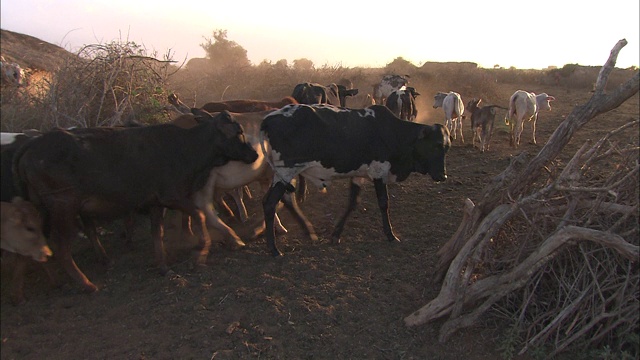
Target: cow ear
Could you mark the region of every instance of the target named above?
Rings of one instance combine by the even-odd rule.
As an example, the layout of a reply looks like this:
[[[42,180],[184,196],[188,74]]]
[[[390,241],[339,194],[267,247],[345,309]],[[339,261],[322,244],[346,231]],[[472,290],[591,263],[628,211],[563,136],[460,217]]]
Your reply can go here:
[[[548,96],[547,99],[549,101],[554,101],[555,99],[556,98],[552,96]]]
[[[225,110],[217,115],[216,118],[217,119],[216,124],[217,129],[223,133],[226,138],[231,138],[237,136],[240,125],[234,121],[232,116],[229,112]]]

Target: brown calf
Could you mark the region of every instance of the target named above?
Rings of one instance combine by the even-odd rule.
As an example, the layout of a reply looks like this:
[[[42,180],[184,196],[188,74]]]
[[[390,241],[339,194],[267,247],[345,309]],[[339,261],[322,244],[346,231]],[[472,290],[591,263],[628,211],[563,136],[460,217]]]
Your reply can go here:
[[[46,242],[42,229],[43,222],[39,212],[31,202],[25,201],[19,197],[15,197],[11,203],[7,202],[1,202],[1,209],[0,247],[5,251],[15,254],[15,261],[13,264],[13,274],[11,282],[10,293],[12,302],[17,305],[26,301],[23,294],[24,274],[26,265],[30,258],[39,262],[46,262],[48,258],[52,253]]]
[[[496,113],[495,108],[499,108],[509,110],[505,107],[495,105],[491,105],[480,107],[479,105],[482,100],[473,98],[467,105],[467,109],[471,114],[471,126],[473,133],[473,139],[472,144],[475,146],[476,137],[479,139],[481,152],[488,151],[493,129]]]

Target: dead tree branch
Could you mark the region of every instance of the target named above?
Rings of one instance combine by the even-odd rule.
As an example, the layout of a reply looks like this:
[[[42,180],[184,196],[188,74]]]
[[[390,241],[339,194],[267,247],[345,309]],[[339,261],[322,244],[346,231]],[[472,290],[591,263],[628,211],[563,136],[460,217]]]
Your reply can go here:
[[[638,92],[640,80],[638,73],[608,94],[604,91],[609,75],[613,69],[619,52],[628,43],[623,39],[615,45],[608,60],[599,73],[594,94],[584,105],[576,106],[569,116],[561,123],[538,154],[529,161],[525,153],[513,158],[511,164],[487,186],[477,204],[466,199],[460,226],[438,253],[440,258],[435,279],[443,284],[437,297],[404,319],[407,326],[420,325],[443,316],[450,315],[440,331],[440,341],[444,341],[458,329],[474,324],[480,316],[508,297],[522,297],[519,308],[511,310],[518,322],[531,322],[526,348],[532,344],[547,340],[554,333],[555,352],[563,351],[579,339],[592,343],[609,335],[614,324],[628,323],[620,319],[624,311],[612,311],[609,304],[615,301],[623,310],[640,302],[633,294],[638,291],[637,261],[639,256],[638,205],[638,143],[623,143],[615,139],[627,129],[639,127],[637,119],[607,133],[595,144],[585,143],[564,167],[557,159],[566,145],[580,128],[598,115],[614,109]],[[551,294],[559,288],[566,289],[557,296],[559,301],[533,305],[540,293]],[[584,256],[577,258],[567,250],[577,245]],[[638,316],[631,317],[630,329],[638,325]],[[548,276],[543,269],[555,269]],[[529,313],[539,318],[530,320]],[[555,281],[558,285],[548,286]]]

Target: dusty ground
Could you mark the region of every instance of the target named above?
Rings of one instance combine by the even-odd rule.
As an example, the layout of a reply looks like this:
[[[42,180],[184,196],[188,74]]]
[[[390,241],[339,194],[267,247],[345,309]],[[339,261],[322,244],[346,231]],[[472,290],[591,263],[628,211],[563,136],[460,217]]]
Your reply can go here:
[[[362,202],[347,223],[341,246],[331,245],[328,240],[333,224],[347,204],[347,181],[337,181],[327,193],[312,192],[302,207],[322,238],[313,244],[283,210],[283,221],[290,231],[277,239],[285,257],[276,260],[269,255],[263,238],[247,242],[246,249],[235,252],[215,244],[208,268],[198,273],[190,272],[188,244],[178,241],[174,229],[167,233],[168,250],[175,261],[171,266],[174,274],[162,277],[154,266],[146,219],[142,216],[132,247],[126,247],[119,235],[121,223],[110,225],[102,241],[114,261],[110,269],[96,264],[97,258],[87,241],[76,244],[75,260],[101,290],[90,295],[80,293],[77,286],[69,281],[61,288],[49,289],[44,271],[34,266],[25,287],[28,303],[16,308],[9,303],[7,269],[3,270],[1,316],[1,359],[312,359],[499,359],[501,334],[500,319],[487,317],[483,324],[458,333],[445,344],[437,343],[440,321],[415,328],[404,327],[403,318],[437,296],[439,285],[430,282],[437,260],[436,253],[454,232],[460,220],[464,198],[477,199],[485,184],[508,165],[510,157],[522,151],[537,152],[562,120],[577,105],[583,103],[592,95],[586,91],[529,86],[528,91],[545,91],[557,97],[552,111],[540,114],[537,137],[540,145],[527,144],[531,137],[530,128],[525,128],[522,147],[516,151],[510,148],[502,111],[498,115],[491,151],[483,154],[471,147],[471,134],[465,121],[467,143],[455,142],[447,158],[449,181],[437,184],[425,176],[413,175],[403,183],[390,186],[391,219],[401,243],[388,243],[383,236],[373,188],[370,184],[364,188]],[[598,117],[584,127],[568,146],[574,149],[587,138],[596,139],[606,131],[639,116],[638,95],[617,109]],[[260,190],[254,187],[255,198],[247,203],[251,214],[260,215]],[[250,228],[230,219],[230,224],[243,234]],[[505,85],[503,90],[506,98],[519,87]],[[220,236],[212,230],[214,239]]]

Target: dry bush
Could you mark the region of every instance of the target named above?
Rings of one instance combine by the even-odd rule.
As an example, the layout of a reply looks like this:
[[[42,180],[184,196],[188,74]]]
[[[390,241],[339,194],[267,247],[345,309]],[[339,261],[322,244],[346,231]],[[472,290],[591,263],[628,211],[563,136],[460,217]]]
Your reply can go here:
[[[600,70],[592,98],[585,105],[577,106],[559,126],[539,153],[530,159],[525,152],[514,158],[509,166],[487,186],[477,204],[467,199],[459,228],[438,253],[440,259],[435,280],[443,280],[440,295],[404,319],[407,325],[418,325],[448,315],[448,319],[440,329],[440,340],[445,341],[454,331],[473,325],[488,310],[499,311],[514,324],[503,348],[506,358],[533,348],[550,347],[547,357],[572,349],[582,349],[581,355],[599,349],[624,357],[637,358],[640,301],[638,264],[639,250],[639,161],[638,119],[617,129],[613,129],[595,144],[588,142],[565,163],[562,151],[574,133],[597,115],[611,110],[638,93],[640,76],[637,72],[609,93],[604,92],[619,50],[627,44],[622,39],[614,48],[605,66]]]
[[[522,353],[534,347],[551,347],[550,356],[571,348],[601,349],[606,343],[617,353],[639,354],[631,339],[621,335],[636,333],[640,322],[637,310],[640,305],[638,265],[615,246],[616,237],[620,244],[640,245],[638,229],[638,142],[625,135],[638,132],[638,120],[613,131],[594,145],[586,144],[567,165],[557,161],[548,169],[551,174],[546,184],[540,184],[540,197],[523,206],[503,225],[502,229],[488,245],[472,276],[477,279],[500,275],[516,267],[541,248],[563,228],[587,229],[607,237],[612,241],[575,242],[580,236],[567,238],[566,245],[574,245],[571,250],[549,253],[546,264],[533,274],[519,291],[511,293],[495,305],[495,310],[511,322],[521,331]]]
[[[171,61],[170,54],[165,55],[163,60],[157,60],[154,54],[148,55],[144,48],[130,41],[115,41],[110,43],[88,45],[81,49],[75,56],[70,58],[56,71],[35,86],[11,89],[2,87],[2,107],[3,131],[21,131],[27,128],[46,130],[56,127],[70,127],[113,126],[134,122],[146,124],[156,123],[167,119],[163,114],[164,103],[167,96],[165,84]]]

